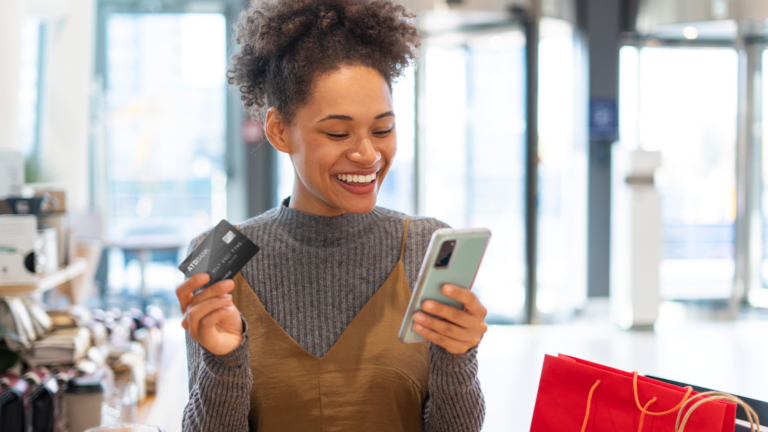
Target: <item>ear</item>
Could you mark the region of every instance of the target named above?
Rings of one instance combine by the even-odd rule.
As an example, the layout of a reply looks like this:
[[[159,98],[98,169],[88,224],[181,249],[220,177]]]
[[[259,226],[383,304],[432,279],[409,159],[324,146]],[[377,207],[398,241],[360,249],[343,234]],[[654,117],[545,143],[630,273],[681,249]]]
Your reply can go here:
[[[287,125],[283,122],[279,112],[276,107],[270,107],[267,113],[265,121],[265,133],[268,140],[275,149],[286,154],[290,154],[290,149],[285,138],[285,134]]]

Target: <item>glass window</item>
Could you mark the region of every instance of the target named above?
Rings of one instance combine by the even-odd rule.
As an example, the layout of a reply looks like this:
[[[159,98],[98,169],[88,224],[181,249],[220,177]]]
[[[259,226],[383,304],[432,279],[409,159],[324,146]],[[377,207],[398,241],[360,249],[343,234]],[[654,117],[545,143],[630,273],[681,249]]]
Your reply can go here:
[[[294,183],[294,169],[289,155],[278,151],[277,159],[278,161],[278,202],[281,203],[287,197],[291,196]],[[269,145],[267,142],[265,145]]]
[[[396,156],[378,194],[377,205],[408,214],[413,214],[415,201],[414,155],[415,151],[415,76],[413,68],[409,68],[402,79],[393,84],[393,103],[396,116],[397,142],[398,147]]]
[[[663,260],[661,267],[661,294],[664,299],[707,299],[730,298],[732,290],[734,273],[734,225],[736,210],[735,166],[737,114],[737,54],[733,49],[648,47],[640,49],[639,56],[631,50],[621,50],[621,98],[637,102],[637,108],[621,112],[622,136],[637,143],[643,150],[662,151],[662,165],[656,173],[656,187],[662,197],[662,214],[664,241]],[[624,127],[633,123],[637,125],[636,134]]]
[[[224,160],[225,142],[225,110],[226,32],[224,16],[219,14],[115,14],[107,19],[107,136],[109,188],[108,231],[111,239],[118,240],[135,234],[158,233],[174,234],[186,239],[191,238],[226,216]]]
[[[564,21],[546,18],[542,22],[542,38],[539,44],[539,91],[538,130],[539,138],[538,191],[539,200],[538,215],[537,309],[541,316],[559,319],[570,317],[575,308],[582,306],[586,300],[587,155],[585,141],[577,138],[575,130],[577,67],[571,25]]]
[[[462,44],[432,40],[426,47],[422,62],[424,70],[422,100],[423,110],[419,113],[422,138],[420,150],[420,166],[423,188],[421,213],[443,220],[455,228],[484,227],[491,229],[493,236],[473,289],[489,310],[488,322],[511,322],[520,321],[525,299],[525,243],[524,202],[525,180],[525,36],[520,30],[470,37]]]
[[[20,149],[26,157],[35,151],[35,146],[37,141],[39,95],[40,78],[39,74],[40,66],[40,21],[35,18],[26,18],[22,26],[21,49],[21,62],[19,95]]]
[[[762,86],[762,155],[761,173],[762,177],[762,201],[763,235],[763,253],[761,269],[761,274],[762,286],[768,288],[768,79],[768,73],[768,49],[762,52],[762,71],[763,75]]]
[[[108,17],[106,23],[106,116],[107,190],[106,227],[110,240],[121,247],[110,250],[108,255],[109,271],[106,305],[142,305],[153,303],[165,306],[168,312],[177,313],[174,288],[184,277],[175,266],[183,257],[189,240],[226,217],[225,131],[226,117],[226,26],[223,14],[115,14]]]

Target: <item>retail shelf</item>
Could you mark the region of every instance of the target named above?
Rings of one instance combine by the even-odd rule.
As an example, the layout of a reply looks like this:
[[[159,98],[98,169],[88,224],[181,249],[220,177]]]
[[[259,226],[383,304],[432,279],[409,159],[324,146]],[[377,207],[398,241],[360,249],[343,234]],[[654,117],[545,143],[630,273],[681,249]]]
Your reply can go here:
[[[76,258],[70,265],[55,272],[47,275],[41,276],[37,284],[30,285],[10,286],[0,286],[0,295],[21,295],[33,293],[39,293],[51,290],[86,273],[87,267],[87,260],[83,258]]]

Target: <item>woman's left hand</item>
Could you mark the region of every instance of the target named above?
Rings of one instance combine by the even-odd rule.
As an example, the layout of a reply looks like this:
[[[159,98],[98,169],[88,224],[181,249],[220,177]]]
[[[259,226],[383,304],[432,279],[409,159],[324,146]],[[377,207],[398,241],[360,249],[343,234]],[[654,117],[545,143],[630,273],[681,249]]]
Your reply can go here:
[[[433,343],[442,347],[452,354],[464,354],[471,349],[479,345],[480,341],[487,330],[487,326],[484,321],[487,311],[475,294],[470,291],[448,283],[442,287],[443,294],[460,302],[465,306],[461,309],[431,300],[423,302],[423,309],[430,314],[444,318],[443,320],[437,319],[423,312],[417,312],[414,316],[415,321],[413,329],[418,333]]]

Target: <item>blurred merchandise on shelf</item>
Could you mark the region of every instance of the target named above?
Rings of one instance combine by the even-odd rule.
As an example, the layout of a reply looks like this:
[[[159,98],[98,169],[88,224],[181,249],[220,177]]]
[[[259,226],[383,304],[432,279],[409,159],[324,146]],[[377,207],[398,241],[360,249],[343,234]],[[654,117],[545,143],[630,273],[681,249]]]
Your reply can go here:
[[[79,240],[76,245],[73,252],[77,259],[83,260],[86,264],[85,269],[79,277],[66,281],[58,287],[57,292],[65,295],[71,304],[83,304],[89,296],[97,293],[97,287],[95,286],[94,277],[98,269],[103,248],[101,240]]]
[[[38,282],[38,264],[36,260],[37,228],[37,218],[30,215],[1,215],[0,220],[0,286],[7,285],[32,285]]]
[[[86,328],[73,328],[54,331],[46,337],[34,342],[31,347],[28,354],[22,357],[30,366],[35,366],[57,364],[71,364],[76,363],[84,358],[87,351],[90,347],[91,337],[90,331]]]
[[[24,186],[32,191],[33,196],[37,197],[50,196],[53,200],[54,204],[51,210],[55,213],[62,213],[67,211],[67,196],[65,187],[61,185],[42,183],[32,183]]]
[[[88,326],[92,321],[92,312],[87,308],[80,305],[75,305],[62,310],[50,310],[47,312],[52,321],[54,329],[63,329]]]
[[[7,149],[0,149],[0,199],[8,196],[20,194],[24,181],[24,160],[21,152]]]
[[[55,430],[56,418],[56,404],[57,394],[60,387],[55,377],[46,370],[41,368],[36,368],[24,374],[23,377],[30,385],[30,389],[28,400],[28,432],[49,432]]]
[[[101,258],[104,242],[100,233],[100,224],[90,215],[71,214],[67,212],[67,193],[63,185],[38,183],[22,185],[19,192],[9,195],[0,194],[0,295],[19,295],[29,293],[41,294],[46,292],[46,303],[60,305],[86,303],[89,297],[97,293],[94,280]]]
[[[74,237],[74,230],[72,229],[68,215],[65,213],[55,212],[41,219],[41,224],[44,228],[53,229],[57,235],[58,257],[58,265],[62,267],[68,265],[71,259],[76,256],[76,240]]]
[[[23,302],[20,298],[9,297],[7,298],[0,298],[0,325],[11,333],[4,333],[5,342],[9,348],[15,351],[19,351],[30,346],[33,341],[37,339],[37,335],[33,326],[31,317]]]
[[[14,432],[25,432],[25,425],[24,410],[25,400],[28,396],[29,386],[26,381],[16,376],[9,374],[2,374],[0,377],[0,422],[3,426],[3,431]]]
[[[137,421],[138,407],[155,390],[163,338],[161,330],[166,317],[159,308],[150,305],[144,313],[140,309],[121,310],[117,308],[106,310],[91,310],[81,305],[74,305],[63,309],[46,311],[34,296],[18,297],[0,297],[0,360],[6,359],[8,354],[16,356],[13,364],[0,361],[0,420],[3,432],[56,431],[82,432],[93,427]]]
[[[52,228],[42,228],[38,230],[38,236],[35,251],[36,257],[42,269],[42,274],[52,274],[59,270],[59,259],[58,236],[56,229]]]
[[[100,426],[101,424],[102,406],[104,399],[104,387],[99,377],[93,376],[74,378],[68,382],[65,394],[69,423],[69,432],[83,432],[90,428]]]
[[[41,305],[29,297],[20,297],[21,300],[30,316],[33,327],[38,337],[43,337],[51,331],[53,324],[51,318]]]

